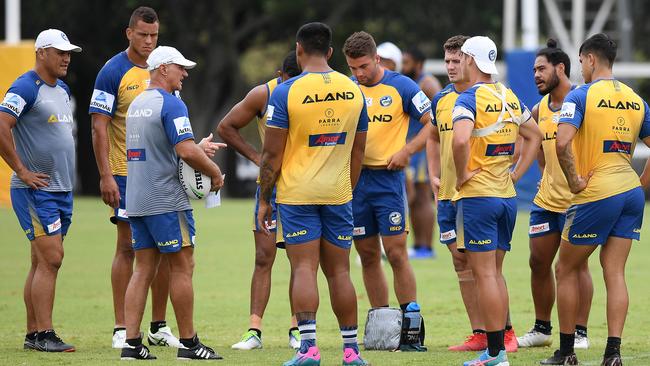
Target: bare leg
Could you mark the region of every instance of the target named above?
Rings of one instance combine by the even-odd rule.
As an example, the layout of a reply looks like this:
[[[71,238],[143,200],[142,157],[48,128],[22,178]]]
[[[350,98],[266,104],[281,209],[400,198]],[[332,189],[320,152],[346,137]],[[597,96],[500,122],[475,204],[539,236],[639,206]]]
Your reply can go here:
[[[354,240],[355,247],[361,259],[362,267],[362,273],[365,287],[371,307],[375,308],[388,305],[388,285],[382,268],[381,259],[381,250],[379,241],[379,237],[377,235],[369,237]]]
[[[272,268],[277,252],[275,240],[275,235],[268,236],[259,232],[254,232],[255,244],[255,265],[251,283],[250,306],[250,328],[262,329],[262,319],[270,296]]]
[[[59,234],[51,236],[44,235],[36,238],[33,242],[37,254],[38,264],[34,273],[31,289],[31,295],[38,331],[43,331],[53,329],[52,320],[52,313],[55,294],[56,281],[59,269],[62,263],[64,252],[62,244],[62,236]]]
[[[32,287],[34,275],[38,264],[38,257],[37,255],[34,241],[30,242],[31,250],[31,265],[25,282],[23,294],[24,301],[26,309],[26,327],[27,333],[32,333],[37,331],[37,325],[35,312],[33,303],[32,298]]]
[[[140,328],[148,294],[148,290],[157,270],[158,265],[160,261],[160,254],[157,248],[148,248],[135,251],[135,269],[132,276],[126,291],[125,300],[125,318],[127,335],[127,339],[132,339],[140,337]]]
[[[171,280],[170,290],[171,300],[174,309],[179,330],[179,338],[192,338],[196,333],[193,324],[193,311],[194,297],[192,279],[194,266],[193,247],[183,247],[180,251],[173,253],[165,254],[169,260]]]
[[[607,313],[608,337],[621,337],[627,314],[629,302],[629,298],[625,278],[625,265],[631,248],[632,240],[630,239],[614,237],[609,237],[605,245],[601,250],[600,257],[600,261],[603,268],[603,274],[607,291]]]
[[[560,244],[560,233],[555,232],[546,235],[530,239],[530,254],[529,263],[531,270],[531,287],[536,319],[544,321],[550,321],[552,309],[555,302],[555,280],[552,265]]]
[[[397,298],[400,304],[405,304],[417,301],[415,275],[408,259],[408,254],[406,246],[406,233],[390,236],[383,236],[382,240],[386,255],[393,271],[394,281],[394,287]]]
[[[111,269],[111,280],[113,299],[115,322],[115,327],[124,327],[126,323],[124,313],[125,305],[124,301],[127,288],[133,272],[134,252],[132,248],[131,235],[131,230],[128,222],[118,221],[116,226],[117,228],[117,237],[116,250]]]
[[[556,267],[557,291],[557,298],[558,316],[560,324],[560,333],[573,334],[575,329],[578,306],[579,282],[579,275],[580,269],[588,259],[592,252],[596,249],[597,245],[574,245],[562,239],[560,246],[559,257]]]
[[[414,188],[415,197],[414,201],[410,204],[411,212],[410,216],[414,235],[415,243],[421,246],[431,249],[432,245],[435,220],[435,214],[433,208],[433,194],[430,185],[427,183],[415,183]]]
[[[162,321],[166,319],[167,302],[170,294],[170,266],[166,256],[162,256],[158,268],[157,272],[151,284],[152,304],[152,321]]]
[[[322,238],[320,254],[322,270],[327,280],[330,294],[331,305],[341,327],[346,326],[357,326],[357,302],[356,293],[350,277],[349,266],[349,249],[344,249],[337,246]]]
[[[467,261],[466,255],[458,251],[456,243],[455,242],[447,246],[451,253],[453,264],[459,280],[459,284],[461,295],[470,323],[472,330],[479,329],[485,329],[485,326],[482,320],[478,303],[476,283],[471,269]]]

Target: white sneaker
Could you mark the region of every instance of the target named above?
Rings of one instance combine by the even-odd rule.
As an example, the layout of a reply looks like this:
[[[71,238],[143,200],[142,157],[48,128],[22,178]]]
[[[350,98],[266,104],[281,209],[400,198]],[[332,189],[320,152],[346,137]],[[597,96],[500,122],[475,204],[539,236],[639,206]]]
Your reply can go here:
[[[260,338],[258,337],[256,331],[250,330],[243,334],[240,342],[233,344],[230,348],[237,350],[248,350],[259,349],[263,348],[262,342]]]
[[[588,337],[584,337],[577,334],[579,333],[575,333],[574,348],[575,349],[588,349],[589,347],[589,341]]]
[[[547,335],[543,333],[537,331],[533,328],[522,336],[517,338],[518,346],[521,347],[537,347],[550,346],[552,343],[552,335]]]
[[[295,350],[299,349],[301,345],[301,339],[299,330],[295,329],[289,331],[289,347]]]
[[[148,335],[148,341],[149,345],[154,346],[165,346],[177,348],[184,348],[178,339],[173,334],[169,326],[165,326],[160,328],[156,333],[151,333],[151,330],[149,328]]]
[[[126,330],[118,330],[113,334],[112,341],[112,348],[116,349],[120,349],[124,347],[126,340]]]

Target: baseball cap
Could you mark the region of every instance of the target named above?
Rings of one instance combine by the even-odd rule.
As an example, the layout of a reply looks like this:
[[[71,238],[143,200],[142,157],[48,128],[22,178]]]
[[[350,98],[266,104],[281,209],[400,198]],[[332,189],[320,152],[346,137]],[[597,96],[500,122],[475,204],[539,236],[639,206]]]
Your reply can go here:
[[[497,56],[497,48],[494,42],[490,38],[483,36],[475,36],[466,40],[461,48],[462,52],[472,57],[481,71],[487,74],[499,74],[495,64]]]
[[[396,71],[400,72],[402,63],[402,53],[400,49],[396,45],[391,42],[384,42],[377,46],[377,54],[382,58],[390,60],[394,62],[396,66]]]
[[[185,58],[176,48],[168,46],[159,46],[151,52],[147,60],[148,68],[151,71],[156,69],[162,65],[171,64],[176,64],[185,68],[190,69],[196,66],[196,63]]]
[[[68,38],[65,33],[59,30],[55,29],[48,29],[39,33],[36,39],[35,44],[35,49],[52,47],[62,51],[66,51],[81,52],[82,50],[80,47],[70,43]]]

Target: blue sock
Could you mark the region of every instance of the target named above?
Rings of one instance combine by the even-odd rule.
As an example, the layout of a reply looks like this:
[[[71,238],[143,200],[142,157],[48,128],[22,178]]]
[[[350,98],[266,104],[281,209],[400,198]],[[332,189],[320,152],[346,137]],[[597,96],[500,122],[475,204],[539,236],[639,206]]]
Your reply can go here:
[[[316,346],[316,320],[303,320],[298,322],[298,327],[300,332],[301,338],[301,346],[299,352],[303,354],[307,352],[310,347]]]
[[[352,348],[359,355],[359,350],[357,340],[357,326],[341,326],[340,330],[343,342],[343,348]]]

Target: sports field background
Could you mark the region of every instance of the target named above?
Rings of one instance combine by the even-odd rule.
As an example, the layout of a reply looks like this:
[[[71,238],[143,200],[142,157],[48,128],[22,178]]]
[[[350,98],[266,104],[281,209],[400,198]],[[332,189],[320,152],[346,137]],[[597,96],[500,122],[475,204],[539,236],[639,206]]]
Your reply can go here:
[[[97,198],[76,198],[72,228],[65,242],[65,257],[58,281],[54,315],[54,326],[64,340],[75,345],[78,352],[70,354],[48,354],[22,350],[25,318],[22,290],[29,262],[29,245],[10,209],[0,208],[0,232],[2,236],[0,258],[0,365],[96,365],[119,364],[119,351],[110,348],[113,320],[110,280],[110,268],[114,250],[115,229],[107,220],[107,208]],[[195,283],[195,325],[201,339],[224,356],[223,365],[280,365],[293,355],[287,344],[289,309],[287,301],[288,262],[283,252],[279,251],[274,269],[271,299],[266,313],[263,332],[264,350],[232,351],[230,347],[248,327],[250,281],[254,258],[254,249],[251,232],[253,200],[226,199],[221,207],[209,210],[195,204],[197,234]],[[438,259],[413,261],[418,283],[418,293],[426,323],[428,353],[364,352],[364,356],[376,366],[393,365],[459,365],[474,355],[470,353],[452,353],[445,350],[448,345],[459,343],[470,331],[458,290],[457,280],[446,248],[436,242]],[[650,365],[650,265],[650,257],[648,220],[644,220],[641,242],[635,243],[626,269],[631,301],[622,346],[625,365]],[[506,258],[505,271],[509,289],[513,323],[518,335],[529,329],[534,319],[529,281],[527,225],[528,213],[519,212],[511,253]],[[577,352],[582,365],[600,365],[607,334],[605,322],[605,293],[597,251],[591,261],[595,291],[589,330],[591,350]],[[341,342],[337,324],[330,309],[325,279],[321,276],[319,282],[321,293],[321,304],[318,316],[318,341],[322,354],[322,365],[341,365]],[[353,250],[351,268],[359,302],[360,341],[368,305],[361,278],[361,268],[353,263],[356,255]],[[551,355],[553,348],[520,351],[509,355],[511,365],[536,365],[540,359]],[[155,364],[177,364],[175,349],[151,348],[158,359]],[[557,317],[554,310],[554,346],[559,344]],[[170,303],[168,310],[168,324],[177,330]],[[150,312],[147,308],[142,329],[149,325]],[[392,282],[389,267],[386,263],[388,278]],[[396,306],[396,300],[391,296],[391,305]]]

